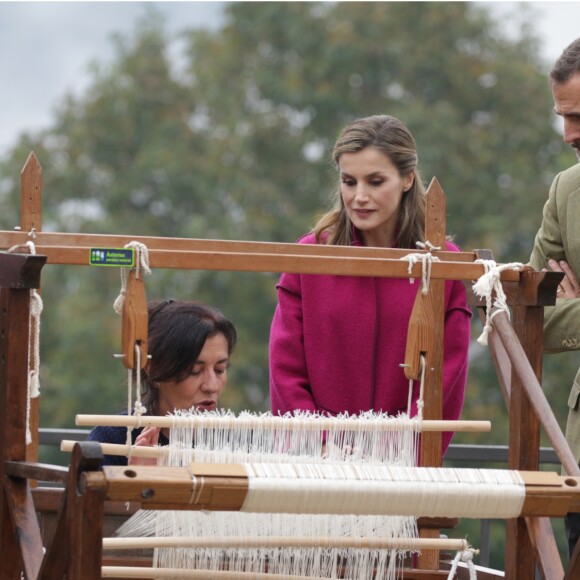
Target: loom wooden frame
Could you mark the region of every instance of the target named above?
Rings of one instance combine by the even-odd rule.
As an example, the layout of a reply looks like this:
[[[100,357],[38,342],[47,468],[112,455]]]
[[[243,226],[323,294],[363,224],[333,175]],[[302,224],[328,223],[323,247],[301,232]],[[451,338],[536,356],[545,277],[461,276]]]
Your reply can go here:
[[[26,446],[24,441],[28,358],[17,345],[29,344],[29,289],[40,287],[40,273],[44,263],[87,264],[90,247],[121,247],[135,237],[42,233],[42,170],[33,152],[28,158],[21,175],[21,231],[0,231],[0,249],[10,249],[16,253],[0,255],[1,318],[0,359],[0,423],[5,431],[0,439],[1,531],[0,580],[15,580],[23,572],[26,579],[101,578],[104,507],[108,492],[101,487],[85,484],[93,478],[107,477],[108,468],[101,470],[102,453],[96,445],[76,444],[69,470],[37,463],[37,436],[33,436],[33,445]],[[529,271],[502,273],[502,280],[512,311],[512,324],[502,312],[494,318],[489,344],[510,416],[509,468],[536,472],[539,464],[539,433],[541,424],[570,476],[579,477],[580,472],[541,389],[543,306],[553,304],[560,274]],[[149,249],[151,267],[171,268],[320,273],[407,277],[420,277],[420,266],[407,273],[407,263],[398,261],[407,251],[327,247],[214,240],[197,240],[138,237]],[[484,271],[475,261],[479,257],[491,257],[484,251],[458,253],[436,252],[442,261],[433,265],[430,291],[425,297],[419,292],[409,331],[408,364],[409,374],[416,373],[416,354],[423,351],[428,357],[427,385],[441,385],[443,293],[444,279],[474,280]],[[533,577],[535,564],[546,579],[570,579],[580,575],[580,545],[565,571],[557,551],[548,518],[530,516],[509,520],[506,535],[506,577],[522,580]],[[441,246],[445,237],[445,198],[437,181],[433,179],[428,192],[426,239]],[[58,525],[45,554],[35,509],[50,504],[59,506]],[[404,578],[441,578],[447,573],[439,570],[438,553],[430,550],[415,570],[407,570]],[[424,434],[421,465],[440,465],[441,434]],[[436,419],[441,417],[441,389],[427,388],[425,419]],[[53,490],[34,489],[36,479],[67,483],[62,499]],[[32,401],[30,412],[32,434],[37,435],[38,423],[37,399]],[[33,233],[38,256],[20,254]],[[437,537],[439,521],[431,528],[422,528],[422,537]],[[539,500],[549,514],[549,500]],[[472,303],[482,311],[484,306],[474,299]]]

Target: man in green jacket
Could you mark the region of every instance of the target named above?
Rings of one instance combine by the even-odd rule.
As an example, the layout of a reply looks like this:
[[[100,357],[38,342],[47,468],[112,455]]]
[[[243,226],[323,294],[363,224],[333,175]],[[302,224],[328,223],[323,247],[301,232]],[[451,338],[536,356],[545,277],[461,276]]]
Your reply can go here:
[[[530,258],[530,265],[538,270],[545,269],[564,272],[565,276],[558,290],[557,305],[545,309],[544,340],[545,352],[558,352],[580,349],[580,301],[576,300],[580,295],[580,163],[557,175],[551,187],[548,200],[544,206],[542,224],[536,236],[533,251]],[[555,112],[564,120],[564,139],[574,150],[580,162],[580,37],[569,45],[555,63],[549,75],[555,106]],[[566,428],[566,438],[577,461],[580,462],[580,368],[573,383],[568,403],[569,411]],[[571,555],[580,534],[580,513],[569,513],[565,520],[569,551]]]

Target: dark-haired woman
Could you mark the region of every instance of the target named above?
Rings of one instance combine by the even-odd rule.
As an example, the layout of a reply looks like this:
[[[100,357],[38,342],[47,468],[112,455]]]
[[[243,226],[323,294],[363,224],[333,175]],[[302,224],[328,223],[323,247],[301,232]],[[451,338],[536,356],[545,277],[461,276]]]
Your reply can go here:
[[[168,300],[151,302],[148,306],[149,321],[148,326],[148,351],[151,358],[141,372],[142,394],[141,401],[147,410],[147,414],[164,416],[173,411],[194,408],[211,411],[217,408],[219,398],[226,384],[228,367],[236,342],[235,326],[217,309],[198,302]],[[168,445],[168,430],[152,427],[132,430],[133,445],[140,446]],[[105,443],[125,444],[127,435],[126,427],[95,427],[88,436],[89,440]],[[127,465],[127,458],[105,455],[105,465]],[[132,457],[130,464],[147,464],[155,461]]]

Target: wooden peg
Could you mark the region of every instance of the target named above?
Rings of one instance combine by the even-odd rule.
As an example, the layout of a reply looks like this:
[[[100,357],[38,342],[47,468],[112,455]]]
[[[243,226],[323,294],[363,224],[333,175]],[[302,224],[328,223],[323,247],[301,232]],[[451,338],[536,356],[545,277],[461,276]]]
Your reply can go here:
[[[146,294],[142,277],[137,278],[135,274],[135,270],[133,267],[128,276],[122,314],[122,345],[123,363],[126,368],[131,369],[136,369],[137,361],[137,357],[135,351],[135,345],[138,345],[140,349],[140,369],[144,368],[147,363],[148,343],[148,314]]]
[[[419,287],[409,323],[404,368],[407,379],[419,380],[421,372],[420,357],[422,353],[426,356],[433,351],[434,345],[443,340],[442,316],[438,316],[438,323],[436,323],[435,314],[437,308],[442,309],[444,285],[437,280],[431,280],[428,294],[423,294]],[[433,178],[426,193],[425,240],[434,246],[445,250],[446,226],[446,202],[444,193],[437,179]]]
[[[414,304],[409,324],[408,330],[404,369],[407,379],[419,380],[421,375],[421,367],[420,360],[421,354],[425,355],[432,350],[433,331],[435,326],[435,319],[433,313],[433,306],[432,293],[423,294],[419,288]]]

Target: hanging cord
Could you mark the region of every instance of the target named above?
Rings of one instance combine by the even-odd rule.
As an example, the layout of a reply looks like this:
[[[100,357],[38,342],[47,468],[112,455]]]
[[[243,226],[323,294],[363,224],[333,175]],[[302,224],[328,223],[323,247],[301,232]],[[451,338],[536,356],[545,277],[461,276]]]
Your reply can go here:
[[[28,347],[28,366],[29,370],[28,374],[27,395],[26,428],[26,444],[29,445],[32,441],[32,437],[30,429],[30,418],[31,398],[39,398],[40,392],[39,374],[40,366],[40,318],[43,308],[43,302],[39,294],[36,289],[31,289],[30,294],[30,313],[29,332],[33,339],[32,348]],[[36,250],[35,245],[31,240],[25,243],[29,249],[31,255],[36,255]],[[34,229],[32,229],[29,236],[35,238]],[[30,360],[32,357],[32,365]]]
[[[417,401],[417,419],[422,422],[423,419],[424,397],[425,374],[426,366],[426,361],[425,357],[422,353],[420,356],[421,370],[419,399]],[[413,384],[414,380],[409,378],[409,386],[408,401],[407,412],[410,418],[411,411],[412,399]]]
[[[500,278],[501,273],[505,270],[512,270],[521,271],[524,266],[522,263],[510,263],[499,265],[493,260],[477,259],[474,263],[484,265],[485,272],[472,286],[474,293],[481,298],[485,298],[486,304],[486,318],[482,334],[476,341],[483,346],[488,344],[488,336],[492,329],[491,323],[494,316],[500,312],[505,312],[510,319],[510,312],[506,302],[506,296]],[[495,301],[492,301],[493,294],[495,294]]]
[[[132,403],[133,381],[133,369],[128,369],[127,392],[128,399],[127,406],[127,413],[130,417],[132,410],[134,416],[139,418],[136,428],[141,428],[140,417],[148,411],[141,401],[141,351],[140,347],[137,343],[135,346],[136,375],[135,386],[135,395],[136,399],[134,405]],[[131,455],[132,443],[132,436],[131,434],[134,427],[129,426],[127,429],[127,438],[126,443],[129,448],[129,452],[128,459]]]
[[[135,277],[139,280],[140,270],[141,268],[145,273],[150,275],[151,271],[149,267],[149,262],[148,249],[143,243],[136,241],[132,241],[125,245],[125,248],[130,248],[134,249],[136,254],[135,265]],[[116,313],[120,315],[122,314],[126,292],[127,280],[127,268],[121,268],[121,290],[119,295],[115,301],[113,307]]]
[[[427,249],[429,253],[411,253],[399,259],[409,261],[408,273],[411,274],[413,266],[419,262],[422,264],[422,294],[425,295],[428,293],[430,281],[432,262],[435,261],[440,261],[439,258],[431,253],[434,250],[439,250],[442,248],[434,246],[428,241],[424,242],[416,242],[417,247],[421,249]],[[414,278],[410,278],[410,283],[414,284]]]
[[[463,551],[458,551],[452,563],[452,565],[447,580],[453,580],[455,577],[459,562],[461,561],[467,564],[467,566],[469,573],[469,580],[477,580],[477,575],[475,567],[473,563],[473,556],[479,553],[479,551],[471,548]]]
[[[135,405],[132,404],[133,380],[133,369],[128,369],[127,392],[127,413],[130,417],[133,414],[139,418],[146,413],[146,409],[141,402],[141,351],[140,347],[137,343],[135,346],[135,374],[136,378],[135,395]],[[136,254],[135,263],[135,276],[138,280],[140,274],[140,270],[143,269],[144,273],[150,275],[148,249],[143,243],[136,241],[132,241],[125,245],[125,248],[133,248]],[[113,306],[114,310],[117,314],[122,315],[126,293],[128,269],[121,267],[121,290],[119,295],[115,301]],[[131,450],[132,443],[132,438],[131,433],[134,427],[127,427],[127,444]],[[136,428],[141,428],[140,420]]]

